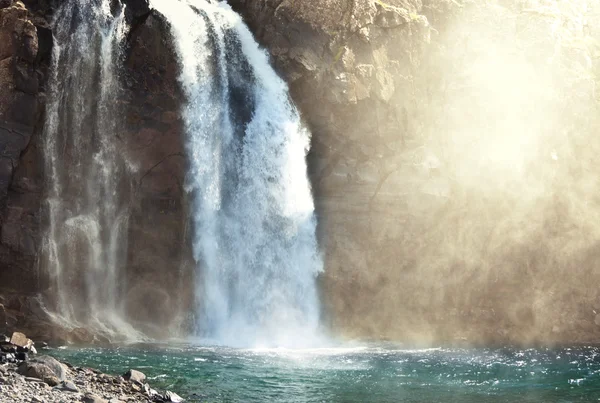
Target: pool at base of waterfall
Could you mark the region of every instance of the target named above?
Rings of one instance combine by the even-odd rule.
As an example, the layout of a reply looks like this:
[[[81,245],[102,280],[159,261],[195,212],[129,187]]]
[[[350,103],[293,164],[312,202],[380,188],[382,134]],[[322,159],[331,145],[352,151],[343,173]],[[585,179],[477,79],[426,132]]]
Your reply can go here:
[[[415,350],[403,349],[391,345],[345,346],[341,347],[297,350],[281,349],[235,349],[223,347],[183,345],[174,346],[156,345],[139,345],[109,349],[99,348],[65,348],[53,349],[47,352],[76,366],[88,366],[112,374],[120,374],[131,368],[138,369],[147,375],[153,387],[172,390],[193,402],[461,402],[588,402],[600,400],[600,347],[586,347],[551,349],[448,349],[444,348]]]

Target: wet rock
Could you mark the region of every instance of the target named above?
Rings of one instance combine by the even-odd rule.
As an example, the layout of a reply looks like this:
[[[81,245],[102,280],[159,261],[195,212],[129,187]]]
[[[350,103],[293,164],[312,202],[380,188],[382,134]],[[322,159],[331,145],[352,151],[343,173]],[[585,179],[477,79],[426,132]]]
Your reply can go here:
[[[4,334],[8,329],[7,318],[6,312],[5,308],[3,304],[0,304],[0,335]],[[2,341],[1,339],[0,342]]]
[[[136,382],[142,384],[146,379],[146,375],[139,371],[132,369],[131,368],[128,372],[123,375],[124,379],[132,382]]]
[[[88,329],[82,328],[75,328],[70,332],[68,337],[71,343],[78,345],[88,345],[92,344],[94,340],[94,336]]]
[[[34,16],[21,1],[0,0],[0,147],[2,154],[0,161],[0,220],[1,224],[0,245],[0,283],[4,289],[26,292],[37,291],[39,275],[35,267],[39,229],[41,224],[38,211],[41,205],[41,195],[35,187],[21,188],[19,184],[38,182],[37,175],[43,168],[43,160],[33,146],[28,153],[24,150],[30,145],[35,126],[39,121],[46,98],[40,91],[46,79],[45,71],[49,59],[43,61],[38,59],[39,53],[38,33],[35,24],[41,23],[43,16]],[[16,320],[11,311],[11,317],[6,318],[10,328],[14,328]],[[5,330],[5,321],[0,317],[0,334]],[[0,301],[8,311],[12,309],[6,301]],[[26,1],[29,6],[33,2]]]

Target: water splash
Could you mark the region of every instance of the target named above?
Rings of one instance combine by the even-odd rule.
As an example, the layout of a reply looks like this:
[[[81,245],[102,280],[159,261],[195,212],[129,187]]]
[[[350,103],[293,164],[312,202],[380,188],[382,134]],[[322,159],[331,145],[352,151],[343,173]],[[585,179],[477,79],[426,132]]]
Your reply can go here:
[[[120,272],[126,256],[128,219],[128,191],[130,187],[125,174],[128,165],[117,148],[120,116],[116,108],[120,93],[118,75],[122,43],[126,35],[125,6],[108,0],[68,0],[58,8],[53,26],[55,37],[44,138],[44,151],[48,184],[48,211],[49,225],[41,264],[50,277],[50,284],[57,299],[53,305],[54,317],[65,326],[91,326],[104,331],[138,336],[124,318],[121,290],[124,282]]]
[[[319,308],[315,279],[323,267],[316,240],[316,221],[305,159],[310,143],[309,133],[303,128],[297,111],[290,101],[287,87],[270,66],[267,55],[260,49],[239,16],[224,2],[197,0],[152,0],[152,5],[163,14],[170,23],[181,66],[180,81],[186,97],[183,114],[188,140],[190,167],[187,188],[194,197],[193,221],[195,226],[194,253],[199,266],[198,299],[198,334],[218,343],[237,346],[311,346],[318,340]]]

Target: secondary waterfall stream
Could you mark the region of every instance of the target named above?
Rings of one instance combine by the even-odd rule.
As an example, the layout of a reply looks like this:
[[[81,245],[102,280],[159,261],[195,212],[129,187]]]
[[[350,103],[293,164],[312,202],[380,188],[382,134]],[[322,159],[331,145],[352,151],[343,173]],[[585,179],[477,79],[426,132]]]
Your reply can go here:
[[[183,114],[187,136],[190,165],[187,187],[193,196],[194,251],[198,266],[198,299],[196,332],[199,336],[227,345],[263,345],[304,346],[314,344],[318,334],[319,316],[316,276],[323,269],[316,239],[316,219],[305,159],[310,143],[309,133],[302,126],[299,115],[289,98],[286,85],[270,67],[267,55],[260,49],[240,17],[224,2],[197,0],[152,0],[152,4],[170,23],[181,66],[180,81],[186,97]]]
[[[68,0],[59,7],[53,29],[55,37],[50,93],[46,116],[44,151],[48,186],[48,208],[49,228],[41,264],[49,275],[56,299],[54,309],[59,319],[70,325],[84,324],[112,332],[126,333],[131,330],[123,319],[120,286],[124,281],[121,272],[127,250],[128,184],[125,161],[117,149],[120,116],[117,110],[119,91],[118,68],[121,57],[121,43],[126,33],[124,8],[118,1],[116,13],[110,6],[117,4],[108,0]]]

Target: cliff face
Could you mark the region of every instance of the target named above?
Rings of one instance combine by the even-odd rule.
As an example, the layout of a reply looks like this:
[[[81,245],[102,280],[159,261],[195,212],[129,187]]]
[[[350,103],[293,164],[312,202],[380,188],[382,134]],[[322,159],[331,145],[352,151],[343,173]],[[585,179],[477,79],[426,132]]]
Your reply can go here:
[[[118,187],[118,191],[131,192],[130,199],[125,277],[121,279],[129,321],[147,334],[158,337],[177,334],[192,301],[193,267],[187,225],[187,200],[183,185],[186,167],[179,109],[180,95],[177,83],[178,65],[162,18],[150,10],[145,0],[127,1],[127,18],[130,29],[125,46],[124,66],[120,73],[124,88],[122,99],[115,99],[124,118],[123,132],[113,134],[134,175]],[[0,173],[1,232],[0,245],[0,303],[5,305],[9,327],[25,330],[30,336],[40,339],[91,341],[93,337],[81,330],[69,333],[51,325],[51,319],[41,308],[42,302],[52,308],[56,295],[42,261],[43,242],[48,226],[48,211],[45,201],[51,180],[45,173],[43,149],[45,90],[48,81],[47,72],[52,50],[52,33],[48,23],[55,10],[52,4],[41,1],[15,2],[0,2],[0,130],[0,147],[2,154]],[[80,282],[75,273],[68,281]],[[66,151],[60,158],[71,158]],[[78,196],[66,194],[66,198]]]
[[[414,206],[406,206],[397,192],[382,191],[388,178],[403,162],[403,153],[415,144],[415,79],[430,41],[431,29],[423,3],[419,0],[378,2],[369,0],[347,1],[259,1],[247,0],[234,3],[255,31],[258,39],[272,54],[275,65],[288,80],[292,94],[313,133],[313,146],[309,161],[320,224],[321,239],[326,259],[326,270],[321,280],[322,296],[331,327],[349,336],[406,338],[407,332],[398,331],[410,325],[402,317],[402,270],[410,265],[402,255],[400,241],[409,236],[405,224],[398,221],[398,213]],[[438,203],[433,195],[428,202]],[[424,178],[414,177],[415,183]]]
[[[558,10],[536,13],[537,1],[462,2],[451,0],[230,0],[230,4],[241,13],[289,85],[292,96],[314,134],[309,164],[326,263],[320,282],[325,315],[332,330],[353,337],[385,338],[421,342],[457,341],[480,342],[590,342],[600,337],[600,294],[595,246],[600,236],[593,223],[600,212],[595,196],[600,190],[593,176],[594,159],[600,148],[592,135],[600,126],[589,74],[595,67],[594,41],[568,30],[577,20]],[[171,333],[191,304],[193,261],[189,247],[188,202],[182,186],[186,170],[179,107],[176,60],[163,20],[142,0],[128,2],[129,33],[123,76],[126,96],[117,101],[126,115],[126,128],[118,137],[134,169],[125,294],[131,320],[155,336]],[[40,142],[47,64],[53,42],[46,20],[53,10],[45,1],[0,1],[0,218],[0,289],[34,295],[47,290],[47,282],[36,263],[44,232],[44,173]],[[13,322],[24,312],[34,312],[38,322],[45,319],[36,299],[3,298]],[[508,69],[494,67],[500,57],[511,62]]]
[[[324,308],[333,330],[351,337],[387,338],[428,344],[437,342],[514,343],[591,342],[600,335],[599,299],[594,248],[599,234],[589,223],[598,212],[594,194],[600,191],[587,171],[595,166],[588,158],[596,147],[597,108],[593,93],[597,34],[590,26],[580,27],[577,21],[593,20],[586,10],[534,1],[477,2],[390,0],[323,1],[239,0],[232,1],[272,56],[274,64],[289,83],[293,97],[313,132],[313,148],[309,159],[327,268],[321,279]]]
[[[187,193],[183,188],[187,167],[184,145],[184,135],[180,114],[180,103],[183,98],[177,82],[179,67],[168,33],[169,29],[158,13],[149,10],[135,23],[130,35],[125,63],[127,96],[123,103],[127,115],[126,139],[128,159],[136,167],[134,181],[135,185],[129,224],[127,274],[126,282],[128,286],[126,301],[130,318],[141,325],[155,327],[146,329],[152,335],[170,336],[185,319],[183,315],[190,311],[193,300],[193,274],[195,265],[191,251]]]
[[[0,208],[2,212],[0,224],[1,231],[0,244],[0,288],[11,287],[20,291],[35,291],[38,287],[38,278],[35,267],[38,246],[41,238],[40,229],[40,205],[43,188],[43,161],[39,145],[39,138],[43,123],[41,119],[45,102],[44,84],[52,43],[52,37],[45,20],[29,11],[22,2],[4,1],[0,3],[0,89],[0,153]]]

